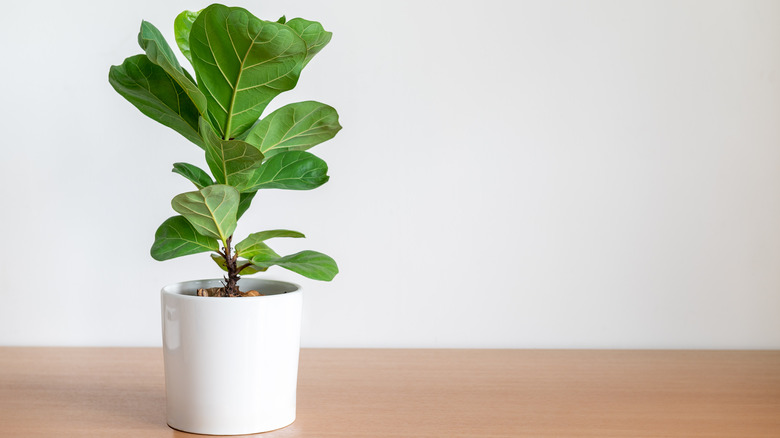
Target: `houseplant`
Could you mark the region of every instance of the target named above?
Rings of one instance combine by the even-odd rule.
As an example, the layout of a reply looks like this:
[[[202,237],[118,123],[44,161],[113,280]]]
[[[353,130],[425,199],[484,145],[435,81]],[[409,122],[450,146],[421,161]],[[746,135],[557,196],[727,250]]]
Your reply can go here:
[[[291,283],[240,278],[278,266],[316,280],[330,281],[339,272],[335,261],[325,254],[308,250],[280,257],[265,241],[276,237],[303,238],[303,233],[289,230],[261,230],[237,242],[233,235],[238,219],[244,214],[259,191],[266,189],[311,190],[328,181],[327,165],[307,149],[334,137],[341,128],[335,108],[311,101],[288,104],[260,118],[271,100],[296,85],[304,67],[332,38],[320,23],[299,18],[263,21],[244,9],[213,4],[198,12],[184,11],[173,21],[176,41],[182,53],[192,64],[194,77],[180,63],[158,29],[144,20],[137,39],[144,53],[130,57],[109,71],[109,81],[115,90],[147,116],[175,130],[204,151],[208,172],[190,163],[175,163],[172,170],[193,183],[196,190],[174,196],[171,207],[179,214],[164,221],[156,232],[150,255],[158,261],[205,252],[226,272],[223,279],[179,283],[162,289],[163,327],[169,426],[191,432],[214,434],[255,433],[285,426],[294,420],[301,303],[299,287]]]

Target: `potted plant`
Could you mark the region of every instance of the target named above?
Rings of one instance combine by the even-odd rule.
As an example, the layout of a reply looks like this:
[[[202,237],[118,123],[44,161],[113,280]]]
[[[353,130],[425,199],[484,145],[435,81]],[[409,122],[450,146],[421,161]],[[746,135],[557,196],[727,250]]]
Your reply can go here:
[[[330,281],[339,272],[335,261],[325,254],[307,250],[281,257],[266,242],[274,238],[303,238],[303,233],[289,230],[262,230],[239,240],[233,235],[236,225],[259,191],[266,189],[311,190],[328,181],[327,164],[307,149],[334,137],[341,128],[335,108],[311,100],[286,105],[260,118],[271,99],[295,87],[303,69],[332,38],[320,23],[299,18],[263,21],[244,9],[213,4],[198,12],[184,11],[173,21],[177,45],[194,69],[194,77],[181,65],[158,29],[144,20],[137,39],[144,53],[125,59],[121,65],[110,67],[109,80],[114,89],[147,116],[171,128],[202,149],[209,172],[190,163],[175,163],[172,170],[194,184],[195,190],[173,196],[172,207],[178,215],[166,219],[156,232],[150,255],[160,261],[208,251],[216,264],[226,272],[222,279],[189,281],[162,288],[162,312],[168,424],[175,429],[204,434],[249,434],[281,428],[294,421],[301,310],[300,286],[285,282],[240,277],[279,266],[315,280]]]

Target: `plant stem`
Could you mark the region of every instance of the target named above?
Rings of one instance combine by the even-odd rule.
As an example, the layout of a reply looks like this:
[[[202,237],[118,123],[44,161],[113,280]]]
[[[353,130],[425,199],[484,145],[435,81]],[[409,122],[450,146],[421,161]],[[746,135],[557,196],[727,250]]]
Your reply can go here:
[[[225,282],[224,287],[225,295],[229,297],[234,297],[239,295],[239,289],[237,283],[240,278],[239,273],[240,271],[237,266],[237,254],[233,253],[231,247],[232,235],[224,243],[223,252],[225,261],[225,265],[227,269],[227,276],[224,278]]]

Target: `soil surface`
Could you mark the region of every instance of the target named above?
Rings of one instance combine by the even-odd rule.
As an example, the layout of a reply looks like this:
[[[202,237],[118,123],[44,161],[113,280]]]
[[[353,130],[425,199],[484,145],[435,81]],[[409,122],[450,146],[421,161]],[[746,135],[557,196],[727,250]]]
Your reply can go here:
[[[225,287],[216,287],[212,288],[202,288],[197,290],[197,295],[203,297],[226,297],[225,291]],[[239,292],[238,297],[249,297],[264,296],[256,290],[251,290],[247,292]]]

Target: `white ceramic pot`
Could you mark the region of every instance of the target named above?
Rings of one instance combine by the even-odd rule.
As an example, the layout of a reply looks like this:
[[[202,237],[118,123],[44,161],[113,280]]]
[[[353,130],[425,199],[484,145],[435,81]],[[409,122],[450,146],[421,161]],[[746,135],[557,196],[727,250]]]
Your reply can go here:
[[[242,278],[239,282],[242,291],[256,289],[267,296],[228,298],[194,296],[197,288],[221,287],[220,280],[197,280],[169,285],[162,289],[162,318],[167,407],[167,422],[172,428],[188,432],[213,435],[233,435],[259,433],[281,428],[295,421],[297,377],[300,340],[302,297],[299,285],[279,281]]]

